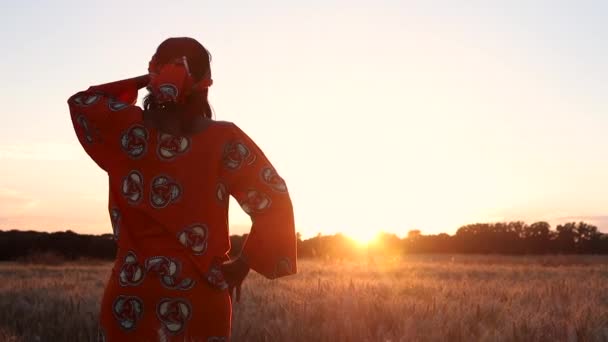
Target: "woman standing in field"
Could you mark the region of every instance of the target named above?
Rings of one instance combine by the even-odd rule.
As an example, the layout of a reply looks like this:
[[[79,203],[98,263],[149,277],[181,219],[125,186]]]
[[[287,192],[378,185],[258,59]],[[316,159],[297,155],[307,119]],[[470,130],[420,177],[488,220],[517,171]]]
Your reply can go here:
[[[149,74],[89,88],[72,96],[68,101],[74,128],[80,142],[88,154],[109,175],[109,212],[118,249],[117,257],[104,293],[101,306],[99,340],[107,341],[227,341],[230,334],[232,291],[239,298],[241,284],[250,268],[271,279],[296,273],[296,240],[292,206],[286,185],[264,154],[248,136],[233,123],[214,121],[207,98],[208,87],[212,85],[209,54],[201,44],[190,38],[169,38],[160,45],[149,64]],[[234,260],[229,260],[228,202],[232,194],[252,219],[253,224],[240,256]],[[134,105],[138,90],[144,86],[150,91],[144,101],[143,109]]]

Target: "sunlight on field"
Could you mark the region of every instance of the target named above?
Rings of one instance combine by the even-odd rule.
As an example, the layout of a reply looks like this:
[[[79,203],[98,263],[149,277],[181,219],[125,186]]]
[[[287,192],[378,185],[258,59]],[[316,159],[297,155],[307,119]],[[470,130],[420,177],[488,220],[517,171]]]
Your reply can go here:
[[[368,260],[364,262],[302,261],[298,275],[270,282],[254,273],[246,280],[242,301],[234,306],[233,341],[594,341],[608,340],[608,257],[565,256],[534,257],[456,256],[414,256],[399,260]],[[98,304],[112,264],[51,266],[26,266],[13,263],[0,264],[0,341],[93,341],[96,335]]]

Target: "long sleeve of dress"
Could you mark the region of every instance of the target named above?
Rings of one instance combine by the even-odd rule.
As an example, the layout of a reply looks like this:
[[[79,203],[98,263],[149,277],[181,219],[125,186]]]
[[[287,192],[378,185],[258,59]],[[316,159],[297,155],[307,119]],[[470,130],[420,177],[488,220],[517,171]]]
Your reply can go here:
[[[107,171],[106,163],[112,157],[109,153],[109,148],[114,142],[108,142],[107,138],[115,127],[119,126],[119,119],[141,115],[141,108],[133,105],[136,100],[138,90],[145,78],[139,77],[90,87],[84,91],[80,91],[69,98],[68,102],[72,123],[77,136],[81,144],[89,156],[103,169]]]
[[[231,140],[226,143],[223,151],[222,168],[228,191],[238,201],[242,208],[252,218],[252,228],[243,247],[242,255],[252,269],[266,277],[272,279],[297,273],[297,255],[296,248],[297,244],[292,203],[285,183],[259,147],[242,131],[236,125],[232,124]]]

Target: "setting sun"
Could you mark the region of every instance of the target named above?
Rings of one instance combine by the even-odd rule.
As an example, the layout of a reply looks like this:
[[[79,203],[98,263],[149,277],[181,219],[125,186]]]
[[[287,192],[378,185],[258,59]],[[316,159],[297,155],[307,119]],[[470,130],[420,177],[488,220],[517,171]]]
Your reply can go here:
[[[362,230],[364,231],[360,231],[350,232],[346,235],[353,240],[358,246],[365,247],[371,244],[377,240],[379,233],[379,232],[371,230]]]

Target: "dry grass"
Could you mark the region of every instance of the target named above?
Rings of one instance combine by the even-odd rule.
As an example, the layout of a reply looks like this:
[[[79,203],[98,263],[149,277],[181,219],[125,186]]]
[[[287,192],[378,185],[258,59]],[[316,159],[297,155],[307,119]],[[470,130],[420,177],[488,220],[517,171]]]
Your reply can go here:
[[[249,277],[244,288],[242,302],[235,305],[233,338],[237,341],[608,341],[608,257],[542,257],[420,256],[400,260],[367,262],[338,262],[302,261],[299,275],[270,282],[254,274]],[[98,305],[111,264],[69,264],[61,266],[7,264],[0,265],[0,341],[90,341],[96,336]]]

